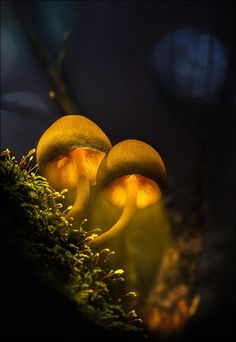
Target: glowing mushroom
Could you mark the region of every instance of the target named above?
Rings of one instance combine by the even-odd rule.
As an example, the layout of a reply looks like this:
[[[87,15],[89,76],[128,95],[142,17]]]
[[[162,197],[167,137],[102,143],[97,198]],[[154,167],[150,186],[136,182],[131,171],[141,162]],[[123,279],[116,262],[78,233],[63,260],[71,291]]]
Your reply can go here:
[[[68,115],[62,117],[53,123],[44,133],[40,139],[37,146],[36,153],[37,160],[40,172],[56,190],[61,190],[66,188],[76,190],[75,200],[71,210],[67,213],[67,217],[74,217],[75,222],[83,218],[83,214],[88,202],[90,193],[90,187],[96,184],[96,175],[98,167],[105,155],[111,149],[111,144],[108,138],[102,130],[93,122],[84,116],[78,115]]]
[[[160,156],[156,150],[149,145],[141,141],[130,139],[121,142],[114,146],[105,157],[101,163],[97,175],[97,184],[106,200],[115,206],[123,209],[122,213],[118,221],[108,230],[91,241],[91,245],[98,246],[112,239],[118,233],[122,230],[127,227],[134,215],[136,210],[153,205],[160,200],[166,181],[166,172],[164,164]]]

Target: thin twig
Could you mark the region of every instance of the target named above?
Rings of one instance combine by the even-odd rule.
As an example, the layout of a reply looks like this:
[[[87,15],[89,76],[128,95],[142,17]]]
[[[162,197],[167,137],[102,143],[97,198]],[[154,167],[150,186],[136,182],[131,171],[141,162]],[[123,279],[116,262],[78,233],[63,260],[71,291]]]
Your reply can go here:
[[[47,71],[52,81],[53,89],[50,93],[52,93],[50,97],[54,99],[58,104],[60,106],[63,113],[61,114],[68,114],[79,113],[78,109],[76,105],[72,100],[70,96],[66,85],[63,79],[62,73],[63,69],[65,54],[65,50],[67,46],[69,36],[68,31],[64,37],[64,43],[62,51],[59,52],[56,58],[55,62],[51,61],[47,53],[41,45],[37,36],[35,32],[30,28],[28,26],[22,15],[21,17],[22,25],[32,47],[35,53]]]

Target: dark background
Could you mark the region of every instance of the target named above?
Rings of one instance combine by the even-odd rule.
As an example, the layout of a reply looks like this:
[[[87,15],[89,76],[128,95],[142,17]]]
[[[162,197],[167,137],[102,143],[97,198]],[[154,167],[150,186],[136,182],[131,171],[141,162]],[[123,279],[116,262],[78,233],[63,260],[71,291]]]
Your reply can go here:
[[[205,249],[199,280],[199,289],[203,299],[195,324],[186,334],[190,339],[198,332],[202,339],[206,337],[216,338],[223,341],[233,329],[235,298],[234,246],[235,242],[235,219],[234,215],[235,171],[235,93],[234,2],[164,1],[1,1],[1,149],[10,148],[19,158],[36,144],[44,130],[56,119],[65,114],[72,114],[62,107],[60,101],[55,101],[49,97],[49,91],[54,89],[54,84],[48,72],[49,68],[63,49],[63,34],[69,30],[70,34],[66,44],[61,76],[71,98],[80,113],[95,121],[107,134],[113,144],[128,138],[140,139],[154,146],[160,153],[168,170],[169,192],[179,198],[180,193],[189,198],[194,198],[200,186],[203,206],[207,211],[203,234]],[[39,45],[31,44],[33,35]],[[46,65],[44,58],[45,53],[49,56]]]

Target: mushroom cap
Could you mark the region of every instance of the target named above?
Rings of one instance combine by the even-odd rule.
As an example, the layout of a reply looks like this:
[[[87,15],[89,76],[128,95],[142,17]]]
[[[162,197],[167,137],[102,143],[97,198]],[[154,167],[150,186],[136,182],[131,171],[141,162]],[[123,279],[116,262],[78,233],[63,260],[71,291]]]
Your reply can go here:
[[[47,174],[52,180],[53,185],[59,188],[68,187],[74,187],[75,180],[69,175],[74,173],[73,158],[75,158],[75,154],[73,151],[80,149],[85,151],[85,158],[94,161],[97,157],[98,161],[97,164],[99,164],[104,156],[110,149],[112,145],[105,133],[93,122],[84,116],[78,115],[66,115],[54,122],[44,133],[39,140],[36,151],[36,157],[41,174],[47,178]],[[64,172],[64,176],[60,174]],[[58,176],[54,174],[58,172]],[[92,153],[89,155],[89,150]]]
[[[166,179],[166,170],[163,162],[160,156],[156,150],[148,144],[138,140],[129,139],[119,143],[112,147],[112,148],[102,161],[97,172],[97,184],[102,188],[106,199],[116,206],[120,206],[124,205],[127,182],[131,180],[136,182],[138,186],[137,206],[141,208],[154,204],[161,196],[161,194],[165,187]]]

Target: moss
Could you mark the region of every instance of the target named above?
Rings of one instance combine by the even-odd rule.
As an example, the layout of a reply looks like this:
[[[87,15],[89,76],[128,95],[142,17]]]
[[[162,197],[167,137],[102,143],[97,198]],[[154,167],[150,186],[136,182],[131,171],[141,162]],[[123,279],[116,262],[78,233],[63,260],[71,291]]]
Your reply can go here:
[[[47,336],[76,337],[84,328],[89,336],[88,328],[92,327],[99,332],[106,332],[107,336],[114,332],[142,339],[143,335],[142,329],[135,315],[125,312],[121,305],[116,305],[111,295],[109,284],[123,280],[122,270],[108,270],[103,261],[107,259],[110,253],[108,249],[94,252],[87,244],[92,234],[88,232],[82,226],[75,230],[65,218],[65,213],[62,212],[60,202],[64,195],[51,188],[46,179],[34,172],[36,167],[33,165],[34,149],[18,163],[8,150],[1,153],[0,166],[0,188],[2,201],[1,210],[1,250],[3,254],[1,258],[1,266],[5,296],[4,314],[7,326],[18,326],[18,334],[30,337],[32,333],[45,336],[47,327]],[[14,313],[25,316],[25,327],[21,327],[24,321],[18,317],[13,321]]]

